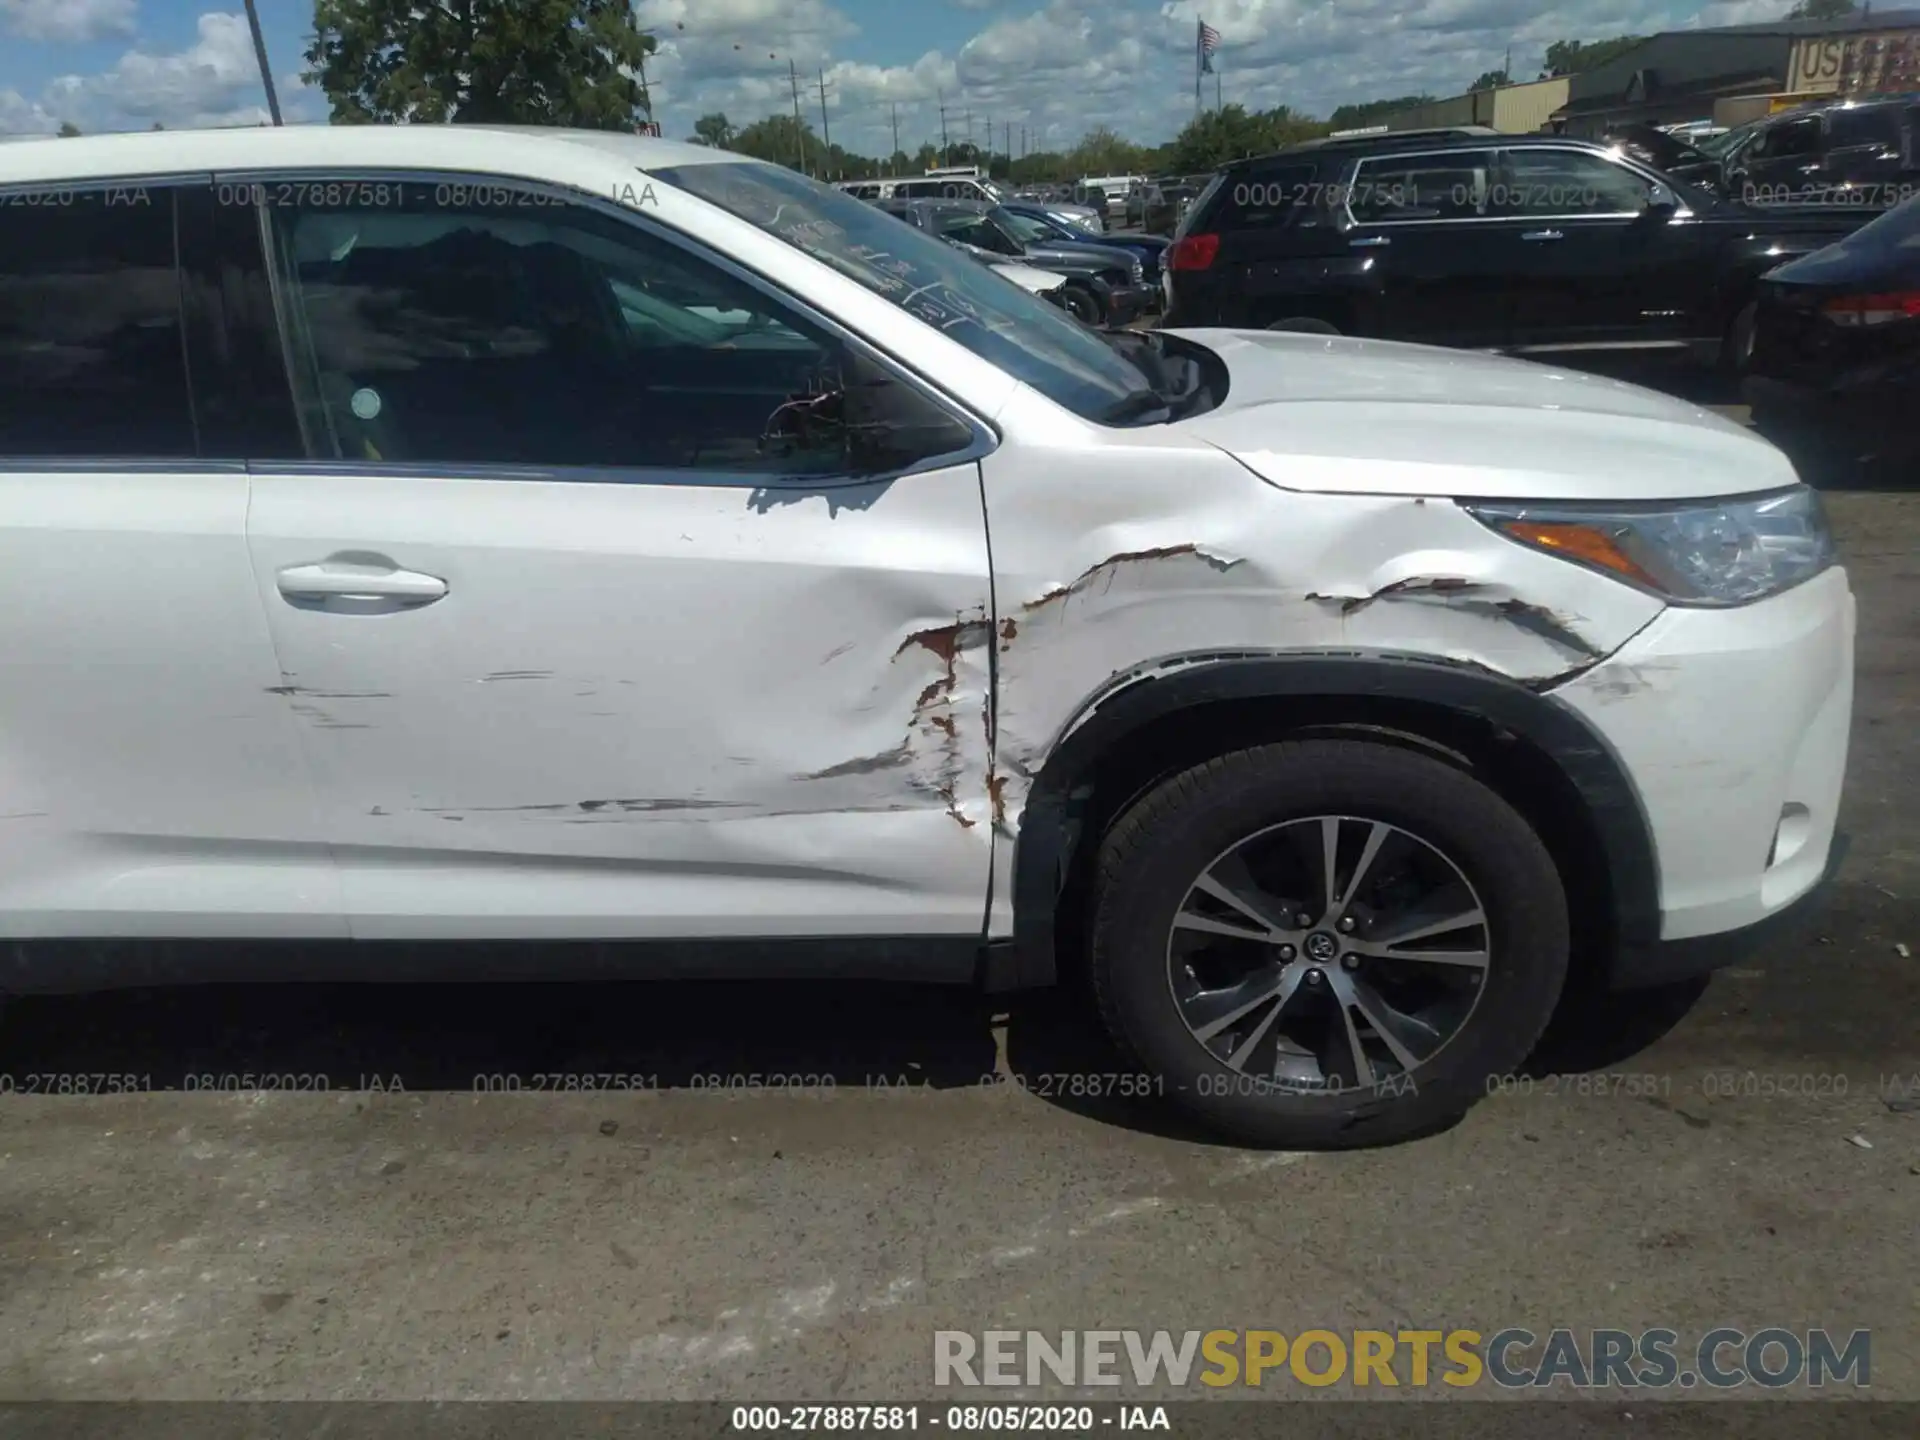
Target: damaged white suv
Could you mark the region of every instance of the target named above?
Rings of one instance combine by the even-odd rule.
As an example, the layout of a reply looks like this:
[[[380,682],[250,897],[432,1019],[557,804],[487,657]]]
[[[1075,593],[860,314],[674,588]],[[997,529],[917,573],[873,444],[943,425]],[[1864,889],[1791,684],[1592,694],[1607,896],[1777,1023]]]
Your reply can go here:
[[[0,925],[9,938],[541,939],[512,958],[443,948],[442,975],[606,974],[606,939],[632,964],[707,975],[810,972],[1035,986],[1085,964],[1112,1034],[1169,1098],[1241,1138],[1302,1146],[1418,1134],[1521,1063],[1574,979],[1641,985],[1695,972],[1812,893],[1830,862],[1850,726],[1854,604],[1818,504],[1779,452],[1727,421],[1637,388],[1497,358],[1289,333],[1099,334],[892,216],[784,170],[706,149],[605,134],[417,126],[182,132],[11,145],[0,153],[0,656]],[[22,993],[177,980],[408,976],[421,947],[324,946],[301,968],[262,947],[15,946],[0,987]]]

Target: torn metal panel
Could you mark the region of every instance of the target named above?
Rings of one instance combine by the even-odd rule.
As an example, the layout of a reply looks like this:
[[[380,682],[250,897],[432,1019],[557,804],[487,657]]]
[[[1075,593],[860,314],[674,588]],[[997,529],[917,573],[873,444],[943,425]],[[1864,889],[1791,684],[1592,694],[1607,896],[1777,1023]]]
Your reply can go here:
[[[971,464],[767,507],[745,485],[428,484],[412,478],[256,476],[250,542],[286,692],[262,701],[303,708],[298,725],[356,935],[401,935],[427,915],[475,932],[642,935],[978,932],[992,849],[987,720],[995,621],[977,466]],[[282,567],[371,547],[400,565],[447,578],[449,594],[431,607],[361,623],[285,604],[272,581]]]
[[[1106,451],[1100,484],[1062,487],[1044,449],[1006,447],[983,466],[1000,610],[1018,624],[997,655],[1000,685],[994,791],[1006,829],[1017,833],[1029,781],[1093,698],[1122,675],[1195,653],[1261,655],[1328,651],[1412,653],[1449,659],[1539,687],[1595,664],[1655,618],[1663,604],[1633,589],[1498,537],[1447,499],[1427,497],[1320,495],[1279,490],[1218,450],[1166,428],[1137,447]],[[996,877],[994,933],[1011,923],[1004,865]]]

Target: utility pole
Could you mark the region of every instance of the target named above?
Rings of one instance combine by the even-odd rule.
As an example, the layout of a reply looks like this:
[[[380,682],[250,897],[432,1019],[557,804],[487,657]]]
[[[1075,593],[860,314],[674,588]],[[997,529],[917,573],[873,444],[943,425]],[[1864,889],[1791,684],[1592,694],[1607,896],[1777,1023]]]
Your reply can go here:
[[[941,134],[941,143],[940,164],[944,166],[950,158],[947,120],[948,108],[944,104],[942,95],[939,107]]]
[[[794,61],[790,58],[789,67],[800,171],[803,175],[807,173],[804,128],[798,90],[797,71]]]
[[[892,148],[888,158],[888,173],[892,175],[894,159],[899,153],[897,102],[891,102]]]
[[[245,0],[245,7],[249,22],[253,45],[267,100],[272,123],[276,127],[281,126],[283,122],[255,0]]]
[[[966,131],[966,140],[970,148],[974,148],[973,129],[970,106],[964,110],[964,119]]]
[[[824,67],[819,70],[819,85],[820,103],[823,125],[823,179],[827,177],[825,171],[831,164],[831,150],[830,127],[827,106],[827,83],[824,76]]]

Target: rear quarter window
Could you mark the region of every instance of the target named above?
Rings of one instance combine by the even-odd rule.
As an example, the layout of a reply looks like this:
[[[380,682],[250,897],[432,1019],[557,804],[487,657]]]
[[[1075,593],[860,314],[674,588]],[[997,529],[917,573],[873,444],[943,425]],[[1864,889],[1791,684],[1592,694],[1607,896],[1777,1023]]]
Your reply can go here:
[[[1315,163],[1255,166],[1223,174],[1210,187],[1212,200],[1195,207],[1195,213],[1206,210],[1206,221],[1197,228],[1220,232],[1269,229],[1285,225],[1299,209],[1312,207],[1322,198]]]

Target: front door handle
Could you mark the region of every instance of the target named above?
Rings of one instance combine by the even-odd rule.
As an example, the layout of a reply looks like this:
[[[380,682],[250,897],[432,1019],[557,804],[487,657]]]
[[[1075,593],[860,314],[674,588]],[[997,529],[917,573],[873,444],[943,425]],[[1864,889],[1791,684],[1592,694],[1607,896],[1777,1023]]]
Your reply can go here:
[[[1563,232],[1556,230],[1545,230],[1522,233],[1521,240],[1531,242],[1545,242],[1558,241],[1564,238]]]
[[[1375,236],[1373,237],[1363,237],[1351,239],[1349,243],[1351,248],[1375,248],[1389,246],[1391,242],[1391,237]]]
[[[382,557],[336,557],[320,562],[285,568],[278,572],[277,583],[280,594],[297,607],[341,613],[373,614],[415,609],[436,602],[447,594],[450,587],[443,578],[400,569]]]

